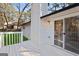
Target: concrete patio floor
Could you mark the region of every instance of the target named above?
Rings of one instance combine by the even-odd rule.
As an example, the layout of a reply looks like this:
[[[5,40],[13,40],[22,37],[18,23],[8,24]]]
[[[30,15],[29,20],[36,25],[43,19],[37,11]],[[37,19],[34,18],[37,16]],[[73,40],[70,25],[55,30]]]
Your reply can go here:
[[[55,46],[53,46],[48,44],[47,45],[40,45],[40,49],[39,50],[37,49],[37,50],[35,50],[36,48],[34,50],[33,45],[31,41],[28,41],[21,43],[21,46],[24,47],[23,49],[25,49],[25,51],[28,51],[21,54],[24,54],[25,57],[25,53],[27,57],[27,53],[29,53],[32,54],[30,55],[31,56],[31,55],[35,55],[35,56],[77,56],[78,55],[69,51],[67,51],[63,49]],[[22,50],[21,50],[22,51]],[[23,51],[24,51],[24,50]],[[21,52],[20,53],[21,53]]]
[[[32,44],[31,40],[28,41],[22,42],[23,43],[12,45],[14,46],[9,46],[0,48],[0,53],[8,53],[9,56],[75,56],[76,54],[65,51],[62,49],[54,46],[48,45],[43,45],[45,46],[41,45],[40,48],[40,50],[36,50],[34,49],[38,49],[33,47],[33,42]]]

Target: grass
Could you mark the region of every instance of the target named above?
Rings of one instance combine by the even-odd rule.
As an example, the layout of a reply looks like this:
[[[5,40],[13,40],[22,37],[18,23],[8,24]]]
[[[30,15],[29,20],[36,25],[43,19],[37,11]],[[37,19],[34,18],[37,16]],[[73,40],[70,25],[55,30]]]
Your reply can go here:
[[[21,42],[21,34],[4,34],[4,46],[16,44]],[[23,36],[23,41],[27,41],[29,39],[27,37]]]
[[[23,36],[23,41],[25,41],[29,40],[27,37]]]

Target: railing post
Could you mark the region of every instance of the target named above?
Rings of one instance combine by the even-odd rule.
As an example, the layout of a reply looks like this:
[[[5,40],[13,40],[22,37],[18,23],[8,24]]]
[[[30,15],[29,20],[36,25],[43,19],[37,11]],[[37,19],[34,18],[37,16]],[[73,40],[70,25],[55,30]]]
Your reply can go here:
[[[2,46],[4,46],[4,31],[2,34]]]
[[[3,35],[4,35],[1,31],[0,34],[0,49],[4,44],[4,40]]]
[[[21,31],[21,42],[23,42],[23,31]]]
[[[3,43],[3,34],[4,33],[0,32],[0,49],[2,47]]]

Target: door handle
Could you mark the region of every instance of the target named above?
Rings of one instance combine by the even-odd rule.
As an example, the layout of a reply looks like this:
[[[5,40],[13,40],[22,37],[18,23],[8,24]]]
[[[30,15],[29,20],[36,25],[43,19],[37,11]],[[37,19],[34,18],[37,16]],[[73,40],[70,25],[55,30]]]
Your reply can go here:
[[[66,35],[66,33],[61,33],[64,35]]]

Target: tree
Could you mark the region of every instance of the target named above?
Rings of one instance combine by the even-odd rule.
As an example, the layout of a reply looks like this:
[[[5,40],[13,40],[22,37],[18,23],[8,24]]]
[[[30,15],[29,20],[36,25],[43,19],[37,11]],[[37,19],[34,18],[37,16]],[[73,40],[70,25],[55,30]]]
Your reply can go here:
[[[57,10],[58,7],[59,9],[59,4],[57,3],[49,3],[48,6],[53,6],[48,9],[52,11],[53,11],[53,12]]]
[[[53,12],[57,10],[62,9],[74,3],[48,3],[48,5],[49,11],[53,11]]]
[[[7,29],[8,27],[8,20],[6,15],[4,11],[4,17],[7,24]]]
[[[66,3],[61,3],[60,6],[61,4],[61,8],[65,8],[66,7]]]
[[[16,3],[15,7],[14,7],[14,3],[3,3],[3,4],[0,4],[1,7],[0,8],[2,8],[2,12],[3,14],[2,14],[3,20],[5,20],[5,22],[4,23],[6,23],[7,29],[9,29],[10,26],[9,26],[9,21],[15,20],[15,21],[18,20],[18,22],[17,22],[17,31],[20,23],[20,20],[23,20],[21,19],[23,14],[25,13],[28,14],[29,16],[30,12],[28,12],[25,10],[29,6],[29,3],[25,3],[25,5],[21,6],[21,3]],[[17,11],[18,14],[16,14],[16,11]],[[18,11],[16,10],[16,8],[18,9]],[[15,8],[15,7],[17,7]],[[26,17],[24,16],[24,17]],[[24,3],[23,4],[24,4]],[[22,7],[23,7],[23,8]],[[29,9],[30,10],[30,9]],[[17,17],[18,16],[18,17]],[[13,22],[12,22],[13,23]]]
[[[17,6],[16,4],[16,6],[19,12],[19,14],[17,26],[17,31],[19,26],[19,21],[20,21],[23,14],[23,13],[28,6],[30,4],[28,3],[27,2],[21,11],[21,6],[19,2]]]
[[[55,12],[59,6],[59,4],[57,3],[53,3],[53,8],[55,8]]]
[[[13,15],[15,10],[14,10],[13,6],[9,3],[4,3],[3,5],[4,9],[3,7],[4,12],[3,10],[3,16],[5,21],[7,25],[6,24],[8,30],[9,27],[9,21],[12,20],[13,20],[13,16],[11,15]]]

